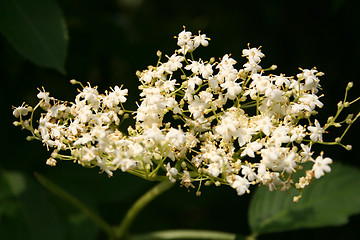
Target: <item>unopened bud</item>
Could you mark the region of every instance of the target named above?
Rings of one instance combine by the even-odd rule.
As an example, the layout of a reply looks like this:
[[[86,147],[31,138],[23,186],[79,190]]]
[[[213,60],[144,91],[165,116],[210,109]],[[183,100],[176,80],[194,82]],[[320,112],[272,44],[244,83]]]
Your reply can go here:
[[[270,68],[270,70],[274,70],[277,69],[277,65],[272,65]]]
[[[197,191],[196,194],[196,196],[199,196],[197,197],[201,196],[201,192],[199,191]]]
[[[27,141],[31,141],[36,139],[36,137],[32,136],[27,136],[26,139]]]
[[[50,166],[56,166],[57,161],[53,158],[49,158],[48,160],[47,158],[46,164]]]
[[[350,103],[349,102],[345,102],[344,105],[344,107],[349,107],[350,105]]]
[[[327,119],[327,123],[329,123],[333,121],[334,117],[332,116],[331,116]]]
[[[353,87],[353,82],[349,82],[347,86],[347,90],[348,90]]]
[[[181,116],[179,115],[172,115],[173,119],[176,120],[181,119]]]
[[[74,85],[80,83],[74,79],[73,79],[69,81],[71,82],[70,83]]]
[[[352,145],[347,145],[346,144],[345,149],[350,151],[351,149],[352,151]]]
[[[131,116],[127,113],[126,112],[123,116],[123,119],[126,119],[130,117]]]
[[[341,108],[343,106],[343,102],[341,100],[337,105],[338,108]]]
[[[182,169],[183,168],[186,168],[186,162],[183,161],[181,164]]]
[[[21,122],[15,121],[13,123],[14,126],[21,126],[22,125]]]
[[[215,62],[215,58],[214,57],[210,58],[209,64],[210,63],[211,64]]]
[[[297,203],[301,198],[301,195],[297,195],[299,196],[294,196],[293,198],[293,202]]]
[[[209,186],[213,183],[211,181],[207,181],[203,184],[206,186]]]
[[[58,154],[55,150],[54,152],[51,153],[51,157],[53,158],[57,158]]]
[[[341,138],[339,137],[338,136],[335,140],[336,143],[340,143],[341,142]]]
[[[351,118],[348,118],[344,121],[348,124],[352,124],[352,122],[353,122]]]
[[[218,181],[216,181],[215,184],[215,186],[219,187],[220,185],[221,187],[221,183]]]
[[[159,49],[156,54],[157,54],[158,57],[161,57],[162,53]]]

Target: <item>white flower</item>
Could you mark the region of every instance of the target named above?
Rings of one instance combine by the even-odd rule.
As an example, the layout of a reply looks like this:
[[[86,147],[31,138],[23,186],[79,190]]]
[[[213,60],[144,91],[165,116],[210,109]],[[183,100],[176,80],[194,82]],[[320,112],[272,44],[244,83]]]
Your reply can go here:
[[[178,174],[178,170],[177,169],[170,166],[170,164],[169,162],[166,166],[166,170],[167,170],[166,176],[168,176],[170,181],[174,183],[175,181],[176,183],[176,179],[173,177],[176,176]]]
[[[23,106],[24,104],[21,105],[21,106],[14,109],[13,114],[16,118],[19,118],[21,116],[26,116],[28,113],[30,109],[28,108],[30,107]]]
[[[190,59],[191,64],[188,65],[184,68],[187,70],[191,70],[192,72],[193,73],[197,75],[202,67],[203,67],[203,64],[199,61],[191,61]]]
[[[96,156],[97,166],[99,166],[100,167],[102,171],[106,172],[109,176],[113,176],[112,170],[113,171],[117,169],[111,165],[104,159],[103,159],[98,156]]]
[[[297,165],[296,160],[296,156],[295,152],[292,151],[286,155],[283,161],[284,163],[284,171],[290,174],[294,172]]]
[[[290,140],[289,132],[289,128],[285,126],[279,126],[271,133],[271,137],[269,141],[269,142],[274,143],[275,146],[280,147],[282,143],[288,143]]]
[[[229,177],[228,176],[228,181],[230,184],[232,188],[236,189],[238,195],[244,195],[242,194],[247,193],[251,192],[249,190],[250,183],[247,179],[242,177],[238,175],[233,175]]]
[[[257,177],[255,173],[253,168],[249,165],[241,165],[241,173],[248,178],[249,181],[254,181]]]
[[[164,65],[166,70],[170,75],[178,69],[182,67],[182,63],[181,63],[184,59],[184,57],[182,56],[176,55],[178,54],[174,54],[170,57],[168,57],[168,63],[167,61]]]
[[[313,173],[314,171],[315,178],[319,179],[320,177],[324,175],[324,172],[328,172],[327,173],[331,171],[331,169],[329,165],[330,163],[331,165],[332,161],[331,159],[327,157],[328,158],[323,158],[323,152],[321,152],[319,156],[315,159],[313,167],[312,168]]]
[[[200,85],[202,83],[202,79],[197,76],[193,76],[193,77],[188,78],[187,87],[193,91],[195,91],[195,89],[196,85]]]
[[[317,142],[318,141],[322,142],[322,135],[325,131],[324,130],[320,125],[317,119],[315,121],[315,126],[308,126],[308,129],[311,133],[310,138],[313,142]]]
[[[299,99],[298,101],[301,103],[306,105],[310,107],[311,111],[315,109],[316,106],[321,108],[322,106],[323,108],[323,103],[318,100],[319,97],[313,94],[303,94]]]
[[[258,141],[254,141],[252,142],[251,142],[247,144],[246,145],[242,153],[241,152],[241,156],[245,156],[246,155],[252,158],[256,157],[255,156],[255,152],[259,150],[263,147],[263,144]]]
[[[205,65],[200,66],[200,67],[199,71],[202,76],[204,79],[208,79],[213,73],[212,65],[209,63],[208,63]]]
[[[121,87],[115,86],[113,90],[110,94],[110,98],[113,98],[114,100],[115,105],[117,105],[121,102],[122,103],[126,102],[126,100],[127,100],[125,96],[128,94],[128,90],[126,89],[121,89]]]
[[[194,186],[191,182],[191,180],[190,173],[188,171],[184,170],[183,173],[181,184],[188,188],[189,186],[190,188],[190,186],[194,188]]]
[[[91,134],[87,133],[84,134],[77,140],[72,144],[75,146],[80,145],[84,145],[89,142],[93,141],[93,138]]]
[[[212,164],[209,164],[207,169],[208,173],[212,175],[214,177],[218,177],[220,175],[221,171],[220,167],[219,169],[219,164],[215,163],[210,163]]]
[[[317,93],[319,88],[320,88],[320,83],[319,85],[320,80],[317,78],[316,73],[323,75],[322,73],[317,73],[319,72],[315,69],[307,70],[309,69],[303,69],[301,70],[304,71],[296,76],[300,79],[298,80],[305,80],[303,87],[304,90],[311,90],[315,93]]]
[[[243,56],[247,57],[250,63],[258,63],[262,60],[260,59],[265,56],[261,51],[260,49],[256,48],[247,49],[242,50]]]
[[[200,44],[205,47],[208,46],[209,42],[208,44],[208,40],[211,40],[204,34],[200,34],[199,32],[199,35],[194,37],[194,47],[197,48]]]
[[[279,87],[283,85],[284,84],[285,86],[289,86],[290,84],[290,80],[286,77],[283,75],[279,75],[281,76],[274,76],[273,79],[275,81],[275,85]]]
[[[193,114],[194,119],[196,119],[200,117],[200,116],[204,114],[205,109],[206,109],[210,107],[209,103],[206,102],[202,100],[197,96],[194,96],[194,100],[190,102],[188,108],[191,114]]]
[[[167,133],[165,137],[166,141],[167,141],[173,146],[178,149],[186,143],[186,138],[183,132],[180,130],[173,128],[172,127],[168,133]]]
[[[186,31],[185,29],[181,32],[180,32],[177,38],[178,38],[177,45],[181,47],[185,45],[191,45],[193,44],[191,39],[192,35],[193,34],[189,31]]]
[[[269,136],[271,133],[272,128],[273,130],[273,125],[270,117],[269,116],[259,115],[261,116],[256,116],[251,119],[251,123],[255,125],[255,130],[257,131],[261,131],[267,136]]]
[[[40,91],[37,95],[37,96],[39,99],[43,99],[45,103],[49,104],[51,98],[49,96],[49,92],[45,92],[44,88],[42,92],[39,88],[39,90]]]
[[[239,83],[237,83],[234,81],[228,80],[230,81],[226,81],[223,83],[221,85],[222,88],[227,90],[227,94],[226,92],[225,96],[232,100],[242,91],[242,88],[241,88]]]
[[[311,145],[307,145],[301,144],[302,152],[300,154],[303,158],[302,157],[302,162],[307,162],[307,161],[312,159],[311,157],[313,154],[313,152],[311,152]]]

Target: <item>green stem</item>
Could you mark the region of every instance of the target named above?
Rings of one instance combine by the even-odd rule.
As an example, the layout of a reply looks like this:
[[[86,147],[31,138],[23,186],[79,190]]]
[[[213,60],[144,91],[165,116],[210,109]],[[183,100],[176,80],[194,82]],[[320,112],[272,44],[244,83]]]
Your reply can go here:
[[[210,239],[217,240],[235,240],[236,238],[236,234],[224,232],[205,230],[204,230],[179,229],[181,230],[169,230],[152,232],[144,234],[136,235],[130,237],[129,240],[148,240],[157,239],[159,240],[164,239],[162,240],[171,239],[197,239],[202,240],[200,239],[212,240]]]
[[[155,198],[169,189],[174,185],[172,182],[168,181],[164,181],[156,185],[137,200],[127,212],[125,216],[119,226],[114,229],[115,233],[116,239],[120,239],[124,238],[125,234],[126,234],[128,229],[134,220],[141,210]]]
[[[110,225],[109,225],[97,214],[90,209],[85,205],[78,199],[55,184],[48,179],[41,175],[37,173],[34,174],[37,180],[46,188],[51,192],[61,198],[81,211],[87,215],[93,222],[96,225],[106,233],[110,239],[113,239],[114,232]]]

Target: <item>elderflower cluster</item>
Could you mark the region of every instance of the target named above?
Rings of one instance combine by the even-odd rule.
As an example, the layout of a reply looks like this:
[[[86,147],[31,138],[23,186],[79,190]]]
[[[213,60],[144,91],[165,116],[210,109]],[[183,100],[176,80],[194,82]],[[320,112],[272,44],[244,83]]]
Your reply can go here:
[[[32,108],[24,104],[14,110],[14,116],[20,119],[16,124],[32,132],[32,138],[39,139],[52,153],[46,164],[55,166],[58,160],[71,160],[87,167],[98,167],[110,176],[118,169],[149,180],[169,180],[190,188],[202,184],[229,185],[237,191],[238,195],[248,193],[251,185],[265,185],[272,191],[277,189],[285,191],[292,187],[302,190],[315,178],[319,178],[331,170],[330,165],[333,161],[322,153],[316,155],[311,149],[314,144],[341,145],[348,149],[352,147],[342,145],[341,140],[351,125],[359,116],[350,115],[343,122],[336,122],[341,110],[354,102],[347,102],[346,97],[338,106],[338,112],[323,126],[314,117],[323,105],[318,94],[320,87],[319,77],[324,74],[314,69],[300,69],[300,73],[293,77],[265,73],[275,69],[276,65],[264,70],[260,64],[264,55],[259,48],[246,48],[242,53],[246,60],[241,69],[235,67],[237,62],[228,53],[217,61],[213,58],[207,61],[194,58],[193,51],[200,46],[207,46],[210,39],[204,34],[194,35],[185,29],[177,37],[178,49],[170,56],[163,57],[158,51],[159,60],[156,66],[149,66],[146,70],[136,73],[140,81],[141,100],[136,111],[128,111],[123,106],[129,91],[117,86],[101,95],[96,87],[84,86],[74,80],[70,82],[83,86],[73,102],[65,102],[51,97],[43,88],[37,96],[40,100],[38,105]],[[348,124],[344,134],[333,142],[324,142],[323,135],[330,126],[338,126],[342,124]],[[131,115],[135,118],[135,125],[128,128],[127,132],[120,132],[119,127],[122,120]],[[305,175],[295,179],[293,174],[307,162],[312,163],[312,168],[306,171]],[[33,112],[40,107],[44,110],[35,129],[33,125]],[[24,119],[28,113],[32,113],[29,119]],[[346,92],[352,87],[349,83]]]

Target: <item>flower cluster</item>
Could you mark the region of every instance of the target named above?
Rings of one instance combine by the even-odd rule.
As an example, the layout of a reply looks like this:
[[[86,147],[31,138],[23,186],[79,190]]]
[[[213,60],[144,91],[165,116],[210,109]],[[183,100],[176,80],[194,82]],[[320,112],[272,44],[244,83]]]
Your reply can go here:
[[[300,73],[293,77],[264,73],[276,69],[276,65],[264,70],[260,64],[264,55],[259,48],[248,47],[241,52],[247,60],[241,69],[235,68],[236,61],[227,54],[218,61],[212,58],[208,61],[193,58],[193,51],[200,46],[207,46],[210,39],[204,34],[194,35],[185,29],[176,37],[178,48],[171,56],[162,57],[162,53],[158,52],[159,60],[156,66],[150,66],[145,70],[136,72],[140,82],[141,100],[136,111],[128,111],[123,107],[128,91],[117,86],[103,94],[99,94],[96,87],[84,86],[74,80],[70,82],[83,86],[74,102],[70,103],[55,99],[42,89],[38,95],[40,102],[36,107],[32,108],[24,104],[14,110],[14,116],[20,119],[16,124],[31,131],[34,138],[42,141],[52,152],[47,164],[56,166],[57,160],[71,160],[87,167],[97,166],[111,177],[117,169],[151,180],[169,180],[173,182],[179,181],[184,187],[194,187],[201,184],[230,185],[240,195],[248,192],[251,185],[260,184],[265,185],[272,191],[278,189],[286,192],[291,186],[302,190],[315,178],[319,178],[326,172],[330,172],[332,160],[321,153],[316,157],[311,149],[314,144],[340,145],[349,150],[352,146],[342,144],[341,139],[358,116],[349,115],[342,123],[337,121],[340,112],[358,99],[348,103],[346,99],[338,104],[338,111],[334,117],[330,117],[325,125],[321,126],[318,120],[311,119],[323,105],[318,95],[322,73],[315,69],[300,69]],[[333,142],[324,142],[322,136],[329,127],[343,124],[347,124],[344,134]],[[128,128],[127,132],[119,132],[119,123],[131,114],[135,117],[135,125]],[[307,162],[313,163],[312,168],[306,171],[305,175],[295,179],[293,174]],[[33,126],[33,112],[40,107],[44,110],[35,129]],[[353,86],[350,82],[345,93]],[[31,111],[30,119],[24,118]]]

